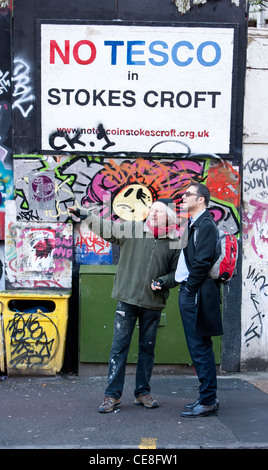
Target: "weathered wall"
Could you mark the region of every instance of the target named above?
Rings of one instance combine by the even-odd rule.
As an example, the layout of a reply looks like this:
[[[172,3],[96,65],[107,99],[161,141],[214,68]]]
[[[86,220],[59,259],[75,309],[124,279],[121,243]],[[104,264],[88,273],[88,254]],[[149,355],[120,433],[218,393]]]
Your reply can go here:
[[[5,289],[5,283],[4,257],[5,217],[5,202],[13,197],[13,182],[12,159],[12,139],[11,116],[12,99],[11,86],[11,12],[6,8],[0,11],[0,41],[1,47],[0,70],[0,289]]]
[[[49,288],[66,289],[72,287],[72,269],[73,243],[72,224],[41,222],[16,222],[12,215],[16,211],[14,201],[10,201],[7,206],[6,223],[5,249],[6,275],[6,288],[10,289]]]
[[[243,254],[242,273],[243,283],[241,321],[242,328],[241,335],[241,369],[263,369],[268,367],[268,318],[267,314],[268,274],[267,264],[268,256],[268,206],[267,202],[268,190],[268,132],[267,128],[268,116],[268,98],[267,94],[268,72],[268,32],[264,30],[249,29],[248,41],[244,129],[243,172]]]
[[[206,182],[211,194],[210,210],[217,224],[235,234],[239,234],[240,220],[239,214],[240,206],[240,176],[237,168],[215,156],[201,158],[191,154],[185,158],[168,158],[164,160],[159,158],[117,158],[86,156],[61,157],[58,162],[53,156],[46,155],[40,156],[15,156],[14,163],[16,211],[18,220],[30,225],[34,222],[52,222],[56,220],[64,223],[68,222],[67,206],[73,203],[80,207],[87,207],[92,203],[96,205],[101,216],[114,220],[120,220],[120,216],[125,220],[133,218],[133,209],[138,210],[139,206],[151,205],[154,200],[160,197],[170,197],[175,201],[179,219],[181,216],[179,211],[182,195],[186,188],[194,181]],[[75,254],[75,261],[80,264],[115,264],[110,244],[103,241],[86,229],[86,224],[76,225],[74,238]],[[53,203],[51,207],[42,201],[36,201],[35,192],[32,196],[29,189],[33,180],[33,174],[36,179],[47,177],[50,181],[54,180]],[[182,219],[181,225],[185,224]]]
[[[15,0],[14,5],[13,127],[13,137],[15,202],[7,205],[6,236],[6,284],[9,288],[50,287],[68,287],[72,281],[74,305],[78,309],[77,274],[80,264],[117,264],[118,252],[112,247],[95,236],[83,226],[75,226],[73,234],[69,230],[67,207],[75,202],[82,207],[93,201],[104,215],[118,218],[117,203],[128,197],[131,205],[135,196],[142,204],[146,200],[151,202],[158,196],[172,196],[179,206],[182,194],[192,181],[202,181],[210,188],[212,197],[210,208],[218,222],[240,237],[242,126],[244,94],[245,38],[246,34],[244,2],[195,1],[181,13],[172,0],[156,0],[152,1],[136,0],[80,0],[76,3],[70,0],[38,0]],[[142,23],[152,21],[190,23],[198,22],[234,26],[236,43],[233,73],[236,78],[233,90],[231,135],[232,145],[226,159],[219,158],[220,150],[214,155],[189,151],[184,155],[185,150],[171,153],[151,154],[147,148],[134,154],[122,152],[115,156],[110,155],[112,147],[101,153],[107,133],[102,135],[104,140],[95,139],[94,144],[98,143],[98,154],[93,152],[97,145],[84,156],[76,138],[75,148],[65,147],[46,152],[40,147],[40,117],[42,106],[41,98],[39,50],[40,42],[37,25],[40,18],[50,20],[115,20]],[[226,370],[238,370],[240,363],[240,332],[241,273],[239,263],[237,276],[224,289],[223,316],[225,327],[223,342],[222,366]],[[38,227],[41,238],[32,246],[28,240],[36,231]],[[71,248],[68,244],[74,238],[74,265],[71,264]],[[68,140],[69,135],[57,135],[57,144]],[[55,237],[59,228],[66,232],[62,239]],[[193,84],[198,91],[198,82]],[[108,206],[113,213],[106,212]]]
[[[153,4],[149,1],[81,0],[77,3],[49,0],[14,0],[14,34],[15,42],[13,74],[11,78],[11,15],[8,9],[0,10],[0,41],[2,48],[0,67],[0,173],[1,177],[0,220],[0,288],[63,288],[73,286],[75,294],[74,271],[82,264],[116,264],[119,252],[82,226],[76,226],[72,234],[65,207],[74,201],[83,207],[90,201],[96,203],[101,211],[114,210],[118,201],[128,193],[129,200],[142,189],[142,196],[151,199],[162,195],[173,196],[179,206],[182,190],[192,181],[200,180],[206,183],[212,194],[210,209],[218,222],[243,239],[243,251],[241,250],[237,276],[224,288],[223,305],[224,328],[222,362],[223,370],[239,370],[240,366],[244,370],[268,368],[267,287],[268,283],[267,260],[267,172],[268,164],[267,103],[268,62],[267,55],[268,39],[266,30],[249,30],[245,106],[243,158],[241,162],[242,146],[243,80],[243,53],[237,57],[239,87],[237,93],[234,156],[226,161],[207,155],[198,157],[190,153],[186,156],[174,157],[156,155],[152,158],[145,155],[139,158],[123,155],[119,157],[89,155],[43,155],[37,143],[38,130],[36,126],[40,93],[36,63],[36,18],[100,20],[153,21],[210,22],[239,24],[239,48],[243,49],[245,30],[242,7],[246,2],[240,0],[223,2],[200,0],[154,0]],[[12,144],[11,113],[13,108],[14,138]],[[13,190],[13,175],[15,183],[15,200],[11,202]],[[6,213],[6,241],[4,246],[5,209]],[[3,270],[4,260],[6,264],[6,285]],[[0,7],[5,7],[10,3],[3,0]],[[74,240],[74,259],[71,245]],[[240,225],[240,211],[242,215],[242,229]],[[36,239],[36,228],[41,238]],[[242,191],[239,185],[242,176]],[[13,153],[15,153],[13,174]],[[119,215],[114,211],[112,217]]]

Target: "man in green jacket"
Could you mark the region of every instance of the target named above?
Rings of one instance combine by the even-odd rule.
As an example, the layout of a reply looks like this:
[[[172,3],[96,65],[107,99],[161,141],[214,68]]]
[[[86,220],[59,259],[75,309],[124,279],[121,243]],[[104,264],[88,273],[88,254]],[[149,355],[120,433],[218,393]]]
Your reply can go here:
[[[133,403],[150,408],[158,407],[157,401],[150,395],[150,380],[153,368],[155,343],[162,310],[165,306],[169,293],[169,289],[175,286],[175,272],[179,255],[179,241],[176,235],[176,215],[174,211],[172,199],[162,198],[153,203],[146,221],[140,221],[114,222],[103,219],[95,215],[92,210],[78,209],[73,207],[69,208],[69,212],[77,217],[79,222],[84,217],[90,229],[107,241],[118,244],[120,248],[120,256],[112,293],[112,297],[118,300],[115,316],[113,340],[109,359],[108,382],[103,403],[99,408],[99,412],[106,413],[111,411],[120,404],[124,383],[127,358],[132,336],[137,319],[139,319],[139,350],[136,374],[136,386],[134,392],[135,399]]]

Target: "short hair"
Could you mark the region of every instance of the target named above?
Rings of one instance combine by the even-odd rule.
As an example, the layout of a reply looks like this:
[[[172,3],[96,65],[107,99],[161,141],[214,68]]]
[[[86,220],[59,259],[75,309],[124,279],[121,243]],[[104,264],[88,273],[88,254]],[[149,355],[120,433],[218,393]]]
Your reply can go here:
[[[203,197],[204,197],[204,201],[206,206],[208,207],[210,199],[210,192],[206,185],[196,182],[194,183],[193,183],[189,186],[193,186],[197,188],[197,192],[198,196]]]

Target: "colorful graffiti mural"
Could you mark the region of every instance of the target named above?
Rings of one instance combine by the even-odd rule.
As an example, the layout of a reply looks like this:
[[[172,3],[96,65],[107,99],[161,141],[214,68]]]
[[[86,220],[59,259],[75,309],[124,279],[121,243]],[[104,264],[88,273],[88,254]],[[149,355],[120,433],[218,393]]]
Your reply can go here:
[[[79,208],[93,206],[101,217],[108,218],[115,221],[132,219],[139,220],[145,218],[153,202],[159,197],[171,197],[176,204],[178,218],[182,228],[187,217],[180,210],[182,195],[192,182],[197,181],[207,184],[211,192],[211,200],[209,208],[217,224],[235,234],[239,233],[240,178],[237,170],[227,162],[213,156],[203,156],[174,159],[142,158],[114,158],[83,156],[63,157],[40,155],[18,155],[14,157],[15,193],[17,220],[30,222],[39,221],[59,222],[68,223],[67,207],[76,204]],[[74,234],[75,260],[81,264],[113,264],[112,249],[110,245],[97,237],[88,230],[85,223],[75,227]],[[49,205],[43,200],[37,205],[31,196],[33,191],[31,186],[38,176],[42,177],[49,176],[54,172],[55,198],[50,197]],[[50,204],[53,199],[53,208]]]
[[[9,288],[56,288],[70,288],[72,285],[72,269],[73,247],[72,223],[50,223],[18,222],[12,218],[11,214],[15,212],[15,207],[12,208],[14,201],[9,201],[8,208],[8,213],[6,217],[6,243],[5,247],[6,251],[5,265],[6,269],[6,286]]]
[[[4,228],[5,222],[5,201],[13,198],[13,194],[12,148],[12,127],[11,104],[12,100],[11,83],[11,56],[10,45],[11,23],[11,15],[9,11],[0,15],[0,40],[1,48],[0,71],[0,240],[4,240],[4,236],[5,232]]]
[[[0,62],[0,229],[5,225],[1,215],[6,214],[6,242],[5,249],[6,289],[70,288],[78,270],[72,271],[72,261],[78,264],[117,264],[119,254],[117,248],[90,231],[85,223],[73,224],[68,217],[67,207],[94,207],[98,215],[114,221],[144,219],[154,201],[161,197],[172,197],[176,205],[180,232],[188,218],[180,210],[182,195],[192,182],[199,181],[209,187],[211,194],[210,210],[218,225],[240,236],[240,193],[242,114],[246,41],[245,8],[238,0],[214,4],[203,0],[160,3],[156,12],[152,8],[154,1],[146,2],[141,15],[138,2],[103,2],[99,9],[81,2],[74,13],[72,0],[66,0],[63,14],[59,17],[57,7],[44,8],[44,0],[27,0],[27,16],[24,2],[17,2],[13,12],[5,18],[16,26],[6,36],[13,49],[13,68],[10,63],[11,54],[2,39],[5,60]],[[120,34],[121,48],[113,42],[103,43],[111,26],[118,35],[119,26],[113,23],[114,18],[127,20]],[[92,39],[98,51],[105,50],[106,55],[98,54],[91,64],[84,55],[88,50],[88,36],[96,28],[98,33]],[[178,42],[179,29],[191,40],[185,54],[183,42]],[[25,323],[20,319],[27,336],[32,324],[28,317]],[[196,89],[196,70],[201,70],[202,79]],[[68,83],[61,82],[64,70],[68,70]],[[135,46],[131,39],[137,40],[137,33],[144,43]],[[75,316],[79,298],[75,297],[75,311],[70,310],[70,316]],[[151,26],[152,10],[155,23],[156,36]],[[15,338],[16,328],[15,321],[10,331]],[[234,284],[229,284],[227,299],[232,291]],[[257,250],[261,249],[260,240],[255,239]],[[156,68],[159,74],[157,85],[154,77]],[[223,160],[210,152],[218,153],[229,161]],[[99,20],[105,17],[108,21],[101,25]],[[189,15],[179,14],[187,10]],[[72,296],[78,296],[75,288]],[[157,44],[156,37],[163,39]],[[86,79],[92,75],[93,82]],[[207,153],[198,155],[190,152]],[[181,78],[178,83],[178,70]]]
[[[268,165],[266,149],[259,148],[257,158],[250,147],[246,147],[244,159],[243,198],[242,225],[243,223],[243,266],[242,273],[244,286],[242,300],[242,338],[241,357],[242,369],[247,364],[257,362],[259,367],[268,360],[268,351],[267,347],[268,341],[267,318],[268,273],[267,266],[268,216],[268,204],[266,203],[268,187],[268,180],[267,173]]]

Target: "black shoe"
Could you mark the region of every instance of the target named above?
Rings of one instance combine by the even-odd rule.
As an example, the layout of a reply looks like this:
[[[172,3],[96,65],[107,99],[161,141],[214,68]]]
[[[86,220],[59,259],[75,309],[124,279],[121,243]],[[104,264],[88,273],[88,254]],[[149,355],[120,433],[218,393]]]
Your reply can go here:
[[[199,404],[199,399],[197,399],[194,403],[190,404],[186,404],[185,407],[188,410],[192,410],[195,406]],[[215,406],[216,404],[218,409],[219,407],[219,401],[216,397],[215,402]]]
[[[217,414],[218,408],[216,404],[207,406],[208,405],[205,405],[197,404],[194,408],[187,411],[181,412],[181,416],[183,417],[187,417],[191,418],[208,416]]]

